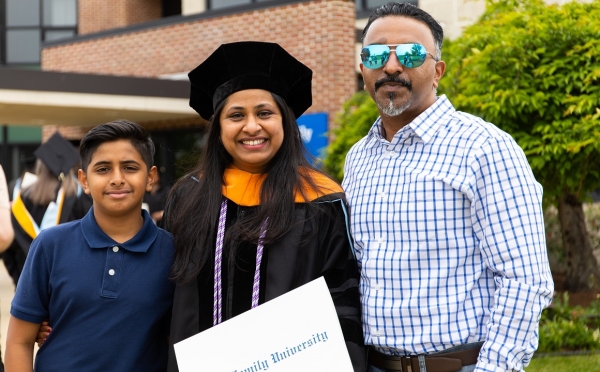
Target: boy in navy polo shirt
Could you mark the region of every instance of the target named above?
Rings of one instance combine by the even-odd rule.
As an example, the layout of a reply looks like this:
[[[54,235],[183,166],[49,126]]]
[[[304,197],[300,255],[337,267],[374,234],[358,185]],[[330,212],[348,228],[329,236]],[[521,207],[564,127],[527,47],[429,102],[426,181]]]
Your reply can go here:
[[[6,369],[12,371],[32,371],[33,348],[41,322],[48,319],[53,331],[38,352],[35,361],[35,371],[165,371],[168,347],[167,338],[174,287],[169,278],[173,249],[173,236],[155,226],[147,212],[140,208],[145,191],[150,191],[156,176],[156,168],[153,164],[154,146],[147,132],[135,123],[121,120],[97,126],[85,135],[80,144],[81,167],[78,176],[85,192],[93,197],[93,207],[83,219],[64,224],[42,231],[32,244],[12,304],[7,340]]]

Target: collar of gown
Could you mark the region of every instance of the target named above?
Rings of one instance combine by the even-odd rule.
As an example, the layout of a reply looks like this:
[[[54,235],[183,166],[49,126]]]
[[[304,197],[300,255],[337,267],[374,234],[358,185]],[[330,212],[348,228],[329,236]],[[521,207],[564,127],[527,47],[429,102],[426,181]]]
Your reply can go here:
[[[234,167],[231,167],[225,170],[222,191],[222,195],[241,206],[256,206],[260,204],[260,189],[267,174],[253,174]],[[320,197],[331,194],[343,192],[342,188],[337,183],[321,173],[309,169],[302,171],[311,177],[318,189],[310,188],[304,181],[303,186],[304,196],[297,189],[295,199],[297,203],[310,202]]]

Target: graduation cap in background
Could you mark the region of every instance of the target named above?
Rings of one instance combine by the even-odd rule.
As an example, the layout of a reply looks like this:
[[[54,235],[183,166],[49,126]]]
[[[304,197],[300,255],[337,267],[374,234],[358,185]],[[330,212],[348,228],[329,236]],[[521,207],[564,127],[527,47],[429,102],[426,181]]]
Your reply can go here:
[[[217,106],[230,95],[238,91],[249,89],[261,89],[269,91],[282,97],[293,111],[297,119],[312,103],[311,83],[312,70],[293,57],[278,44],[265,42],[246,41],[223,44],[212,53],[207,59],[188,74],[191,85],[190,106],[199,113],[202,118],[209,120]]]
[[[79,154],[75,147],[61,136],[58,132],[57,132],[44,143],[34,151],[34,155],[43,162],[56,177],[61,181],[64,177],[79,160]]]

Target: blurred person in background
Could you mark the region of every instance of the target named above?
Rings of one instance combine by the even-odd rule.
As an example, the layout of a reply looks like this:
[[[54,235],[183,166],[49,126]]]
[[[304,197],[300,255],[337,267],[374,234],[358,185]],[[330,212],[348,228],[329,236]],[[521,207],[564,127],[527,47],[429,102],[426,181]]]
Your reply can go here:
[[[160,176],[161,171],[158,171],[156,175],[156,179],[151,191],[146,193],[143,200],[143,203],[146,204],[148,212],[150,213],[152,219],[159,227],[163,227],[162,219],[166,202],[170,187],[165,185]]]
[[[20,161],[22,169],[23,169],[21,173],[18,177],[7,182],[8,186],[8,192],[9,198],[11,202],[15,199],[21,189],[31,184],[35,179],[35,168],[36,160],[35,156],[28,156],[24,154],[21,154]]]
[[[92,205],[90,198],[84,194],[72,169],[79,162],[79,155],[75,147],[56,132],[51,138],[40,146],[34,153],[37,159],[35,167],[36,180],[30,185],[25,186],[15,191],[11,209],[11,218],[14,229],[14,241],[2,256],[5,266],[16,287],[31,243],[40,231],[58,224],[82,218]]]
[[[4,252],[12,242],[14,237],[14,232],[11,221],[10,204],[8,190],[5,175],[2,167],[0,164],[0,252]],[[4,367],[0,359],[0,372],[4,372]]]
[[[2,167],[0,164],[0,252],[3,252],[12,243],[14,236],[14,231],[11,222],[10,204],[7,185],[5,175]]]

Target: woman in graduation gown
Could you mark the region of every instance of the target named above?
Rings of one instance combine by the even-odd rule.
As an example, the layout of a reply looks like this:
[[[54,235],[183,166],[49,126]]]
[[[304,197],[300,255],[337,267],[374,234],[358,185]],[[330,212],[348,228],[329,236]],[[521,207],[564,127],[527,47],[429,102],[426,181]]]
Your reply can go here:
[[[203,118],[210,119],[206,147],[198,165],[189,175],[180,179],[172,189],[165,212],[166,227],[175,236],[176,250],[173,272],[177,282],[170,335],[172,344],[187,338],[323,276],[332,296],[355,371],[365,371],[365,365],[358,285],[359,274],[349,234],[345,196],[339,185],[312,167],[307,159],[296,119],[311,105],[311,87],[312,71],[276,44],[257,42],[240,42],[221,45],[210,57],[188,75],[192,86],[190,104]],[[171,345],[168,371],[177,371],[175,356]]]
[[[92,203],[91,199],[83,193],[71,168],[79,161],[79,155],[77,149],[56,132],[34,152],[37,159],[35,167],[36,180],[31,184],[14,191],[15,196],[11,206],[11,219],[14,230],[14,239],[7,251],[3,252],[2,257],[7,270],[16,287],[23,268],[31,243],[40,231],[58,224],[81,218],[87,213]]]

